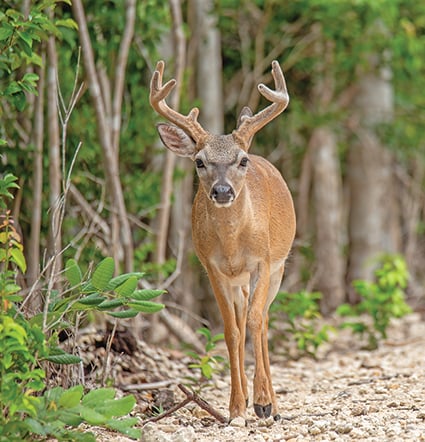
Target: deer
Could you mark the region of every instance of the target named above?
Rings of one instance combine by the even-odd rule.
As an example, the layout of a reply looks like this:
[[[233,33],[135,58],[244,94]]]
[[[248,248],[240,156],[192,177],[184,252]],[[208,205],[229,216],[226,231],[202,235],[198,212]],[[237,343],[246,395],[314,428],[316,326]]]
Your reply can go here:
[[[199,183],[192,207],[192,233],[194,249],[207,274],[223,320],[225,341],[228,352],[231,379],[229,409],[229,423],[238,418],[246,419],[248,403],[248,383],[245,371],[245,349],[246,333],[250,334],[255,362],[253,385],[253,409],[258,418],[265,419],[270,418],[279,419],[276,395],[273,388],[270,366],[268,343],[269,308],[280,288],[286,262],[294,239],[296,223],[294,205],[288,186],[277,169],[263,157],[248,153],[253,138],[256,133],[285,110],[289,102],[286,82],[279,63],[274,59],[271,72],[275,85],[274,91],[262,83],[258,84],[258,92],[271,103],[255,115],[247,105],[241,110],[236,128],[231,134],[217,135],[205,130],[198,121],[199,109],[195,106],[186,116],[167,105],[166,99],[176,84],[176,79],[171,79],[163,85],[163,76],[165,64],[162,60],[157,63],[150,82],[150,103],[153,109],[169,122],[156,124],[159,136],[164,146],[177,155],[190,158],[194,162]]]

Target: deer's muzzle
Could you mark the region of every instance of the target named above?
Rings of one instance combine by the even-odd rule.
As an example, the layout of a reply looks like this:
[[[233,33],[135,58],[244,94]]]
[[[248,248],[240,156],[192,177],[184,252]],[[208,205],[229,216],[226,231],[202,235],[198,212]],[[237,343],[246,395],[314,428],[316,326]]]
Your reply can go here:
[[[216,183],[213,187],[210,193],[210,197],[213,202],[218,206],[225,207],[229,206],[235,198],[235,194],[233,189],[230,185],[221,183]]]

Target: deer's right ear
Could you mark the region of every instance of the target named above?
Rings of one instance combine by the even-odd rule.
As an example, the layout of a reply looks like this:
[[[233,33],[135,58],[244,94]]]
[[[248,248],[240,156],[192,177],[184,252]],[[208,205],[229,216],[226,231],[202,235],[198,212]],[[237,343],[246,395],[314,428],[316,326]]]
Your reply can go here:
[[[196,150],[196,145],[192,138],[187,135],[183,130],[176,126],[171,124],[163,123],[157,124],[157,129],[162,142],[167,148],[176,154],[180,156],[187,157],[192,157]]]

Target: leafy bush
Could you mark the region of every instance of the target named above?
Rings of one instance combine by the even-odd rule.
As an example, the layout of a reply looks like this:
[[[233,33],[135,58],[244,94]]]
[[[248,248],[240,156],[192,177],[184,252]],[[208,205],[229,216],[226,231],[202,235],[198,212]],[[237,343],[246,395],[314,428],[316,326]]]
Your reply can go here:
[[[135,400],[132,394],[115,400],[115,390],[106,388],[95,389],[85,395],[82,384],[66,390],[59,387],[47,389],[46,373],[43,367],[43,361],[65,364],[79,363],[81,358],[64,352],[58,345],[58,333],[62,328],[75,327],[75,318],[91,310],[97,310],[118,318],[135,316],[140,312],[153,313],[163,308],[162,304],[154,303],[150,300],[163,293],[163,290],[137,290],[137,284],[142,274],[135,272],[114,277],[114,264],[112,258],[105,258],[87,278],[83,278],[79,267],[75,260],[68,260],[65,273],[70,285],[69,290],[62,293],[52,292],[46,311],[28,319],[19,311],[19,302],[23,300],[16,280],[19,272],[25,273],[26,265],[21,240],[7,209],[7,200],[12,199],[11,189],[16,188],[16,177],[7,173],[0,181],[0,280],[0,409],[0,442],[32,440],[34,435],[46,438],[53,437],[60,441],[95,441],[95,436],[90,432],[83,432],[73,428],[81,424],[103,426],[120,432],[135,439],[140,438],[142,432],[134,427],[138,418],[122,418],[134,408]]]
[[[378,347],[379,340],[387,337],[387,330],[390,324],[391,318],[399,318],[412,311],[405,300],[406,297],[405,290],[407,286],[409,276],[406,263],[403,257],[396,255],[384,255],[380,260],[380,265],[375,271],[375,281],[371,282],[359,280],[353,282],[353,286],[361,298],[360,302],[356,305],[344,304],[337,309],[337,313],[344,317],[350,317],[357,318],[364,314],[372,319],[372,326],[366,320],[353,320],[345,321],[342,326],[351,328],[354,333],[361,335],[366,334],[368,339],[368,349],[374,349]]]
[[[187,353],[193,360],[193,362],[189,364],[189,368],[199,371],[199,376],[189,377],[187,378],[192,387],[197,386],[200,388],[208,384],[206,383],[212,379],[213,375],[223,370],[225,360],[222,356],[213,354],[216,347],[217,342],[221,341],[225,338],[223,332],[212,336],[211,331],[207,328],[203,327],[197,330],[197,333],[201,334],[206,340],[204,354],[200,354],[194,351],[187,351]]]
[[[283,342],[286,354],[296,358],[305,355],[315,357],[318,347],[329,340],[329,332],[334,330],[332,326],[328,325],[320,325],[321,314],[319,307],[319,302],[321,298],[321,293],[315,292],[300,291],[296,293],[280,292],[276,297],[270,308],[270,317],[271,327],[275,329],[275,333],[279,336],[279,342]],[[295,342],[296,350],[295,355],[291,350]]]

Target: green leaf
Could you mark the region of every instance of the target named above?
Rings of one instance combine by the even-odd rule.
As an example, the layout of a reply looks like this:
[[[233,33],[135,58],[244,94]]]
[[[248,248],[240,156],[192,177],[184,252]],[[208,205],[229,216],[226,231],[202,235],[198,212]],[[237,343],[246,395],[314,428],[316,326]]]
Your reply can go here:
[[[50,349],[50,354],[44,359],[51,362],[62,365],[74,364],[79,363],[81,362],[81,358],[77,356],[69,354],[57,347],[55,348]]]
[[[132,318],[136,316],[139,312],[139,311],[132,309],[126,309],[128,310],[116,311],[118,312],[111,311],[105,312],[109,315],[113,317],[124,319],[127,318]]]
[[[91,306],[95,306],[103,302],[106,298],[107,297],[102,296],[98,293],[94,293],[78,300],[78,303],[85,305]]]
[[[120,298],[122,299],[116,299],[108,300],[104,301],[97,306],[98,309],[102,310],[106,310],[116,308],[124,305],[126,301],[125,300],[125,299]]]
[[[111,280],[113,276],[114,270],[114,261],[112,257],[107,257],[99,263],[94,272],[91,279],[91,282],[96,289],[101,290],[105,289]]]
[[[155,313],[163,309],[165,306],[164,304],[156,303],[148,301],[133,301],[128,303],[128,306],[135,310],[139,312],[148,313]]]
[[[92,390],[86,394],[82,400],[82,404],[87,407],[93,408],[103,403],[108,400],[114,399],[115,395],[115,390],[112,388],[97,388],[99,389]]]
[[[117,431],[133,439],[140,440],[141,436],[141,430],[137,428],[131,428],[135,425],[140,421],[136,418],[127,418],[123,419],[117,420],[112,420],[108,421],[107,426],[108,427]]]
[[[105,291],[108,291],[113,290],[117,287],[122,284],[130,278],[132,277],[136,277],[138,279],[142,278],[145,274],[146,273],[140,272],[133,272],[131,273],[126,273],[112,278],[105,289]]]
[[[134,299],[142,301],[147,301],[155,298],[167,292],[164,290],[162,290],[140,289],[142,290],[135,290],[132,295],[131,297]]]
[[[55,25],[59,27],[59,26],[66,27],[66,28],[78,30],[78,26],[76,22],[72,19],[68,18],[69,19],[60,19],[55,22]]]
[[[134,276],[132,276],[128,279],[122,284],[115,288],[115,291],[119,296],[126,297],[130,296],[135,290],[137,286],[138,280],[139,279]]]
[[[71,285],[73,287],[78,286],[81,282],[82,278],[82,274],[78,264],[76,260],[74,259],[69,259],[66,263],[65,271],[65,275],[68,281]]]
[[[102,425],[106,423],[107,419],[106,417],[95,410],[91,408],[87,407],[81,407],[80,412],[81,417],[85,420],[84,421],[91,425]]]
[[[98,412],[110,418],[115,417],[120,417],[125,415],[131,412],[136,404],[136,398],[132,395],[128,395],[118,399],[106,400],[101,402],[95,407]]]
[[[62,407],[67,408],[71,408],[75,407],[80,404],[80,401],[83,395],[83,387],[82,385],[78,385],[73,387],[72,387],[67,390],[64,391],[59,400],[58,404]]]

